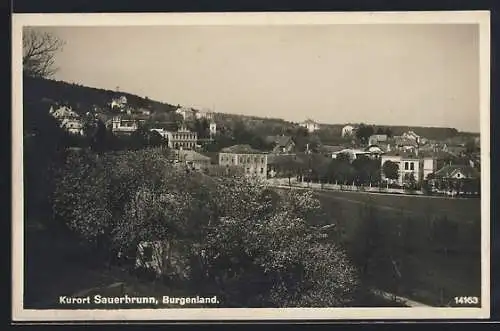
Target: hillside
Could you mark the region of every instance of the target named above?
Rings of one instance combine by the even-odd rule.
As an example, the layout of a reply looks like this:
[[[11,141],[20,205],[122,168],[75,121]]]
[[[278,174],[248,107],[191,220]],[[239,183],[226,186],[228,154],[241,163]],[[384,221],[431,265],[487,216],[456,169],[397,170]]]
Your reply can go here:
[[[170,114],[179,107],[168,103],[156,101],[129,93],[95,88],[59,81],[37,78],[24,77],[24,102],[28,103],[44,101],[48,103],[57,102],[68,104],[77,112],[81,114],[89,111],[108,112],[110,108],[109,104],[112,99],[122,96],[126,96],[128,106],[137,109],[143,108],[148,109],[153,113],[153,119],[170,120],[157,115]],[[261,136],[281,134],[288,134],[297,127],[295,123],[278,118],[261,117],[246,115],[223,113],[215,113],[215,119],[219,127],[236,129],[242,122],[249,129]],[[404,132],[411,130],[424,137],[434,140],[445,140],[459,136],[470,136],[475,134],[460,132],[454,128],[402,126],[387,126],[382,124],[374,127],[390,128],[394,135],[400,135]],[[319,136],[324,143],[335,143],[341,135],[342,127],[347,124],[320,124]]]
[[[173,105],[152,100],[128,93],[95,88],[65,82],[39,78],[24,77],[24,100],[35,102],[41,101],[54,102],[58,102],[70,105],[74,110],[78,112],[94,110],[99,111],[104,111],[109,109],[109,102],[115,97],[126,96],[128,105],[134,108],[145,108],[149,109],[153,112],[171,112],[178,108]]]
[[[375,131],[379,128],[389,128],[393,135],[401,135],[405,132],[412,131],[419,135],[427,138],[427,139],[443,141],[447,139],[452,138],[458,136],[473,136],[478,134],[465,132],[461,132],[454,128],[438,127],[405,126],[384,125],[383,124],[379,125],[375,125]],[[332,135],[340,136],[342,129],[346,124],[320,124],[320,129],[327,131]],[[355,124],[350,125],[359,125],[359,123]]]

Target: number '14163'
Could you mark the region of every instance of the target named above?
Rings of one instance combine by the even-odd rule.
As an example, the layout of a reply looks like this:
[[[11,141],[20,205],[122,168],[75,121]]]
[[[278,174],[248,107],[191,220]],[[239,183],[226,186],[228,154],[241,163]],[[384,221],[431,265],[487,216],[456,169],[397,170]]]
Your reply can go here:
[[[456,304],[465,305],[477,304],[479,303],[479,299],[478,297],[470,296],[463,296],[459,297],[455,297],[454,299]]]

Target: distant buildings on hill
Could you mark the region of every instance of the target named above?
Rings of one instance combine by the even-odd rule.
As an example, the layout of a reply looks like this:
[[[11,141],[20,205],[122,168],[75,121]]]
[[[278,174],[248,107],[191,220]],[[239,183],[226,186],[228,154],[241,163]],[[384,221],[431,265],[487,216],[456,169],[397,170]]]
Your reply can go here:
[[[195,149],[197,145],[198,137],[197,133],[189,130],[185,126],[181,126],[177,131],[172,131],[166,130],[162,128],[154,128],[150,130],[158,133],[167,140],[168,147],[173,149],[180,150],[191,150]]]
[[[83,135],[84,133],[83,127],[83,123],[79,115],[75,112],[68,106],[64,106],[52,105],[49,110],[49,114],[57,120],[61,128],[70,133],[76,135]]]
[[[343,127],[341,131],[341,136],[344,137],[350,137],[354,135],[356,128],[354,126],[350,125],[347,125]]]
[[[299,123],[300,126],[306,128],[309,133],[312,133],[319,130],[320,129],[319,124],[312,120],[313,119],[308,119],[303,122]]]
[[[127,105],[127,100],[126,96],[118,96],[120,97],[116,97],[111,100],[110,105],[111,110],[118,110],[121,112],[125,111],[125,109]]]
[[[138,130],[140,122],[139,120],[133,119],[124,119],[118,116],[112,118],[111,123],[111,130],[113,134],[120,135],[130,135],[134,132]]]

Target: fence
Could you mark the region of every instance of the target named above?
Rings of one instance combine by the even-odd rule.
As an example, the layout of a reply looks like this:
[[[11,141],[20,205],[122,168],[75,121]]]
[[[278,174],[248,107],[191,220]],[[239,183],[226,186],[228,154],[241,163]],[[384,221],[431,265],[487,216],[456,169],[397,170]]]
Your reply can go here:
[[[290,179],[286,178],[273,178],[266,181],[271,185],[287,186],[296,187],[318,189],[330,190],[335,191],[347,191],[358,192],[377,193],[406,194],[423,195],[424,193],[418,190],[411,191],[400,188],[392,188],[373,186],[364,186],[346,185],[323,183],[316,183],[299,181],[295,178]]]

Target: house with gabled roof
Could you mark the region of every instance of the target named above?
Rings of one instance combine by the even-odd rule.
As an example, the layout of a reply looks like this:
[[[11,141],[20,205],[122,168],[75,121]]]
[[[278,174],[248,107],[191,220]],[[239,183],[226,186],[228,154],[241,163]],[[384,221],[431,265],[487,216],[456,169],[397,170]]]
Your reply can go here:
[[[433,192],[443,193],[454,196],[458,194],[467,195],[480,195],[480,171],[469,165],[458,165],[449,164],[451,165],[446,165],[434,173],[429,180],[429,186]]]
[[[480,174],[478,170],[468,165],[446,165],[434,173],[434,178],[451,179],[475,179],[479,178],[479,174]]]
[[[62,105],[64,106],[57,107],[51,106],[49,110],[49,114],[57,120],[61,128],[68,132],[72,134],[80,135],[84,134],[83,126],[84,126],[82,121],[79,115],[74,111],[73,111],[71,107]]]
[[[209,167],[211,163],[211,158],[193,150],[174,150],[174,156],[176,160],[186,165],[189,169],[194,170],[203,170]]]
[[[328,157],[333,157],[334,154],[343,150],[347,148],[346,147],[341,145],[321,145],[319,148],[319,152],[324,155]]]
[[[380,143],[384,143],[387,142],[388,138],[388,135],[386,134],[375,134],[369,137],[368,145],[376,145]]]
[[[292,137],[284,135],[278,135],[276,136],[270,136],[266,137],[265,141],[270,144],[274,145],[272,152],[275,153],[288,153],[292,152],[295,146],[295,142],[293,141]]]

